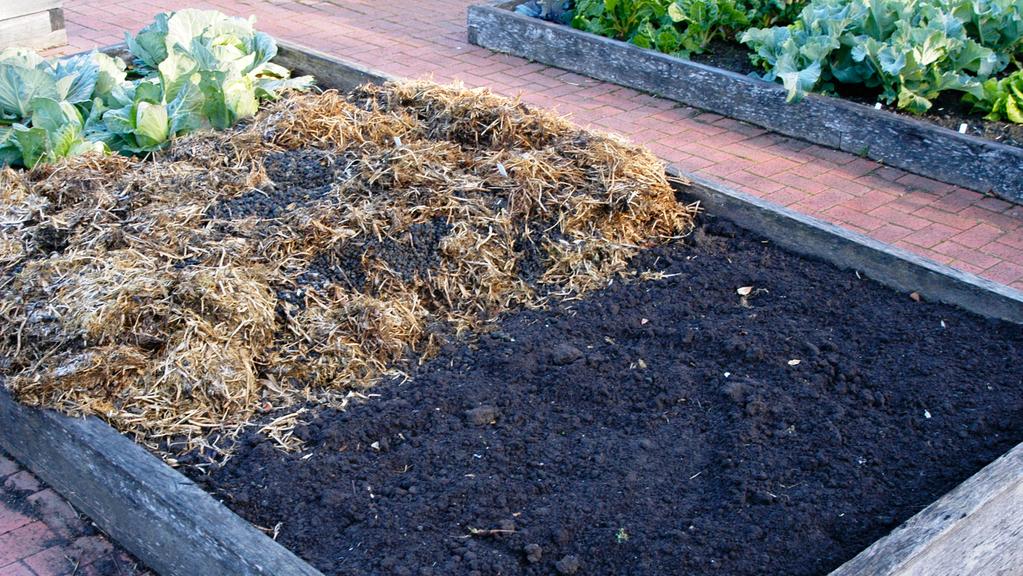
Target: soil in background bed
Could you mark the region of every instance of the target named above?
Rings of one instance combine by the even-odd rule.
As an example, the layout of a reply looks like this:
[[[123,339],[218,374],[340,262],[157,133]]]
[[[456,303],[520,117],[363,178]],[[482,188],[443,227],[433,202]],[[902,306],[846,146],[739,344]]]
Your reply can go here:
[[[327,574],[362,574],[817,575],[829,572],[1023,439],[1023,385],[1018,363],[1023,351],[1020,327],[986,320],[948,306],[915,301],[847,271],[789,254],[726,223],[711,220],[690,239],[643,253],[636,264],[675,275],[661,281],[613,286],[572,305],[514,315],[473,347],[450,345],[408,381],[383,384],[372,391],[380,396],[340,412],[320,409],[296,433],[308,443],[301,453],[285,454],[259,434],[248,435],[225,466],[198,480],[254,525],[279,528],[278,540]],[[745,285],[754,287],[745,301],[735,290]]]

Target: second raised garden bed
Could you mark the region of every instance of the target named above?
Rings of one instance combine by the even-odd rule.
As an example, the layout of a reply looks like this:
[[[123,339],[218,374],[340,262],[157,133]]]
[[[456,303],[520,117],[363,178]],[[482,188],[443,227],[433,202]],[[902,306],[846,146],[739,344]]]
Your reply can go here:
[[[784,87],[715,67],[708,66],[513,12],[521,0],[470,6],[468,13],[468,34],[470,43],[636,89],[760,126],[787,135],[873,159],[888,165],[1019,203],[1023,201],[1023,149],[960,133],[933,124],[845,100],[813,94],[795,104],[787,103]]]
[[[314,406],[294,433],[306,445],[290,455],[260,434],[243,435],[232,458],[208,475],[188,465],[188,474],[251,523],[263,528],[326,574],[394,574],[827,573],[1023,439],[1023,384],[1014,361],[1023,351],[1023,299],[1018,292],[919,259],[848,232],[698,180],[676,188],[681,201],[699,200],[706,209],[693,235],[641,254],[633,266],[665,274],[661,281],[614,285],[577,302],[510,315],[476,343],[453,341],[407,380],[381,383],[374,398],[342,412]],[[95,420],[81,422],[15,405],[0,394],[0,442],[149,565],[167,574],[313,574],[317,573],[246,526],[179,475]],[[842,575],[895,573],[944,549],[941,535],[996,529],[995,538],[1018,534],[1018,516],[1004,516],[1000,507],[1020,484],[1019,449],[985,469],[840,570]],[[311,51],[284,47],[276,62],[344,91],[385,77]],[[203,464],[203,456],[194,453],[182,463]],[[1013,561],[1012,547],[1007,545],[999,561]],[[346,263],[343,272],[358,272],[358,263]]]
[[[63,10],[63,0],[5,0],[0,7],[0,50],[9,47],[29,47],[37,49],[45,49],[65,45],[67,41]]]

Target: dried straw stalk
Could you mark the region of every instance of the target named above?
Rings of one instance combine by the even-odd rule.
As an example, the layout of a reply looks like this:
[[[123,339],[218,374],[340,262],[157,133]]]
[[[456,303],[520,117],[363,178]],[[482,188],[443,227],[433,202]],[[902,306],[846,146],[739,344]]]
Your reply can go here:
[[[0,180],[0,373],[20,400],[77,414],[95,414],[153,446],[175,439],[195,444],[212,429],[237,430],[260,412],[299,401],[341,399],[407,367],[408,360],[426,358],[451,336],[488,329],[500,314],[522,307],[541,307],[552,298],[575,298],[620,276],[636,276],[627,265],[638,250],[688,233],[697,207],[678,203],[660,162],[648,152],[610,136],[584,131],[560,118],[488,92],[419,82],[364,87],[351,94],[294,95],[274,104],[249,123],[228,132],[191,135],[151,160],[86,156],[25,173],[3,170]],[[295,443],[288,430],[299,418],[282,416],[263,429],[285,447]]]

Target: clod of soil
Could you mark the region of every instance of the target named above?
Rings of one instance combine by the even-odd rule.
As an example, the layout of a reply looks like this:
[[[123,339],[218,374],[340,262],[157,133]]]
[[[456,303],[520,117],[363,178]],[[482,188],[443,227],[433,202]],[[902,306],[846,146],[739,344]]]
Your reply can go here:
[[[948,306],[913,299],[833,266],[789,254],[724,222],[710,220],[687,240],[643,252],[632,265],[665,272],[662,280],[630,285],[617,283],[582,300],[514,314],[473,344],[447,345],[407,381],[390,381],[373,389],[379,397],[338,410],[319,408],[304,414],[295,434],[306,442],[303,450],[289,455],[255,432],[242,438],[234,457],[205,477],[189,466],[188,472],[242,516],[261,526],[281,526],[278,540],[328,575],[613,574],[656,575],[824,575],[1023,439],[1023,333],[1019,326],[983,319]]]

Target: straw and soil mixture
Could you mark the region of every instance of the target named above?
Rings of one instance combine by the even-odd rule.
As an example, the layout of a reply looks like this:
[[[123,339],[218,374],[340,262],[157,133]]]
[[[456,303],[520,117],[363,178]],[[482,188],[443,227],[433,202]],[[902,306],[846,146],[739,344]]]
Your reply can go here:
[[[211,429],[236,430],[255,414],[302,400],[343,403],[383,377],[400,374],[456,335],[486,331],[503,312],[578,296],[620,278],[652,278],[626,266],[639,250],[689,233],[696,208],[678,203],[660,162],[648,152],[607,136],[586,132],[557,117],[484,92],[412,83],[286,98],[235,130],[189,136],[150,160],[87,156],[22,174],[8,169],[0,174],[0,378],[23,402],[102,416],[119,429],[166,450],[178,450]],[[289,420],[285,419],[265,429],[287,448]]]
[[[578,574],[685,575],[824,575],[1023,439],[1023,335],[1018,326],[983,319],[948,306],[917,301],[827,264],[791,255],[722,221],[706,220],[689,239],[649,250],[633,260],[636,269],[657,269],[665,278],[643,284],[615,284],[584,299],[512,315],[474,347],[454,342],[407,380],[380,384],[372,401],[350,403],[346,411],[319,408],[302,413],[295,436],[305,442],[303,450],[286,455],[259,434],[244,435],[234,457],[207,477],[185,468],[237,513],[277,534],[278,540],[327,574],[458,575]]]

